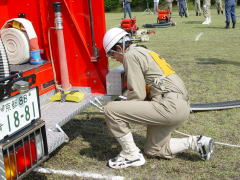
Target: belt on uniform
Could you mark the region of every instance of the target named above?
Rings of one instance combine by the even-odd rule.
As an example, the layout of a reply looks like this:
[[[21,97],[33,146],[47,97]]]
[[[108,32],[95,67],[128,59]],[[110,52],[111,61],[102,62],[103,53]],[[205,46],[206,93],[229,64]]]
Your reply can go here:
[[[167,93],[163,94],[163,97],[166,98],[173,98],[182,99],[187,101],[188,100],[183,94],[172,92]]]

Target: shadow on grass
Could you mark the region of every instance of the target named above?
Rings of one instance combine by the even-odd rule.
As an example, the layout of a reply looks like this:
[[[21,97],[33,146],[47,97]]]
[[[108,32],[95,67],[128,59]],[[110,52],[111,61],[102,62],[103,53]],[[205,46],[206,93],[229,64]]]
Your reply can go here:
[[[209,25],[211,26],[207,25],[204,25],[200,28],[203,29],[225,29],[223,24],[223,26],[213,26]],[[198,26],[197,28],[199,28]],[[196,27],[195,26],[195,28],[196,28]]]
[[[116,139],[110,136],[106,125],[103,117],[95,117],[95,115],[99,113],[92,112],[85,113],[85,119],[74,119],[69,123],[63,127],[63,129],[69,137],[71,141],[78,137],[81,137],[87,142],[87,146],[81,145],[79,153],[82,156],[86,156],[95,159],[99,161],[106,161],[118,155],[121,150],[120,146]],[[199,156],[191,153],[181,153],[176,157],[189,161],[200,161]],[[139,148],[143,150],[144,143],[146,138],[145,137],[135,133],[133,133],[134,140]]]
[[[34,173],[36,172],[32,172],[26,177],[22,179],[25,180],[47,180],[48,179],[44,174]]]
[[[186,24],[202,24],[203,21],[185,21],[187,22],[183,22]]]
[[[228,61],[216,58],[195,58],[197,62],[197,64],[213,64],[211,65],[218,64],[229,64],[237,66],[240,66],[240,62],[234,61]]]
[[[77,137],[81,137],[86,141],[88,145],[83,145],[80,149],[79,153],[83,156],[87,156],[96,159],[100,161],[105,161],[117,155],[121,150],[120,146],[113,136],[112,138],[108,132],[108,130],[104,120],[103,116],[96,117],[98,116],[96,112],[89,112],[87,113],[83,113],[85,114],[85,118],[80,120],[78,119],[74,119],[69,123],[65,126],[62,128],[69,137],[70,141],[74,140]],[[142,146],[143,145],[139,145],[139,140],[140,142],[144,141],[145,137],[133,133],[133,135],[136,140],[136,144],[140,146]]]
[[[180,159],[182,159],[186,161],[197,162],[197,161],[201,161],[199,154],[195,153],[182,152],[182,153],[177,154],[177,156],[176,157]]]

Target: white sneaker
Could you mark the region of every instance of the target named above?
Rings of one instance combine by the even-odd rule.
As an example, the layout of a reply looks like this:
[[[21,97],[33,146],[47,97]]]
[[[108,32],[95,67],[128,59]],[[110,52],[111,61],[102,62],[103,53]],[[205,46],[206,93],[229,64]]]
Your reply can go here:
[[[209,25],[211,22],[211,18],[209,16],[208,23]]]
[[[118,155],[118,156],[114,158],[109,160],[108,163],[109,167],[116,169],[125,168],[129,167],[130,166],[143,166],[141,165],[145,164],[145,158],[144,158],[142,153],[139,152],[136,157],[137,158],[132,160],[128,160],[128,159],[123,157],[120,155]]]
[[[198,136],[197,139],[197,149],[196,149],[199,153],[201,157],[201,159],[205,160],[209,160],[211,156],[211,155],[213,152],[214,146],[214,142],[213,138],[204,136]]]
[[[208,20],[208,18],[206,18],[204,22],[201,24],[206,24]]]
[[[207,25],[211,23],[211,20],[208,16],[202,24],[207,24]]]
[[[208,22],[208,18],[206,18],[204,22],[201,24],[207,24]]]

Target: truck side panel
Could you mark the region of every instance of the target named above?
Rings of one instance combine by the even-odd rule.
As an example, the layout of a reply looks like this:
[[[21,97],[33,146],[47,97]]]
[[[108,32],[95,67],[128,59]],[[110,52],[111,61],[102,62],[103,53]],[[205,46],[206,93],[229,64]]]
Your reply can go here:
[[[62,9],[64,32],[64,36],[66,49],[68,69],[71,86],[91,87],[93,93],[99,93],[104,94],[106,85],[105,79],[108,69],[107,59],[103,50],[102,39],[106,30],[105,24],[104,7],[104,0],[91,0],[92,7],[94,38],[96,47],[99,49],[99,57],[97,58],[97,62],[91,62],[93,43],[92,30],[91,32],[90,19],[89,0],[57,0],[62,3]],[[49,61],[50,57],[49,46],[51,45],[53,53],[53,57],[57,74],[57,80],[61,82],[60,76],[58,50],[55,30],[50,27],[54,27],[54,13],[52,3],[57,1],[55,0],[23,0],[19,1],[11,0],[4,0],[0,2],[0,26],[2,26],[7,20],[18,17],[18,13],[24,13],[28,19],[32,22],[38,37],[40,47],[43,51],[42,58]],[[45,92],[40,92],[40,94],[45,93]],[[50,35],[50,42],[49,39],[49,33]]]

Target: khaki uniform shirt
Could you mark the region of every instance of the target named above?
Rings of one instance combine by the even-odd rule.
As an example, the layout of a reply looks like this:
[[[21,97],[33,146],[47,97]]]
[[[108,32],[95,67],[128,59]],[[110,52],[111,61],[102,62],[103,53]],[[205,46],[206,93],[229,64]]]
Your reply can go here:
[[[156,53],[142,47],[138,47],[135,45],[131,45],[126,53],[125,52],[123,63],[127,79],[127,90],[128,88],[127,96],[128,100],[143,100],[147,98],[152,101],[156,101],[159,102],[162,98],[165,93],[173,92],[181,94],[187,99],[187,91],[182,80],[179,77],[172,69],[170,65],[162,58],[160,58],[162,65],[160,65],[155,61],[151,55],[151,53],[156,54]]]

